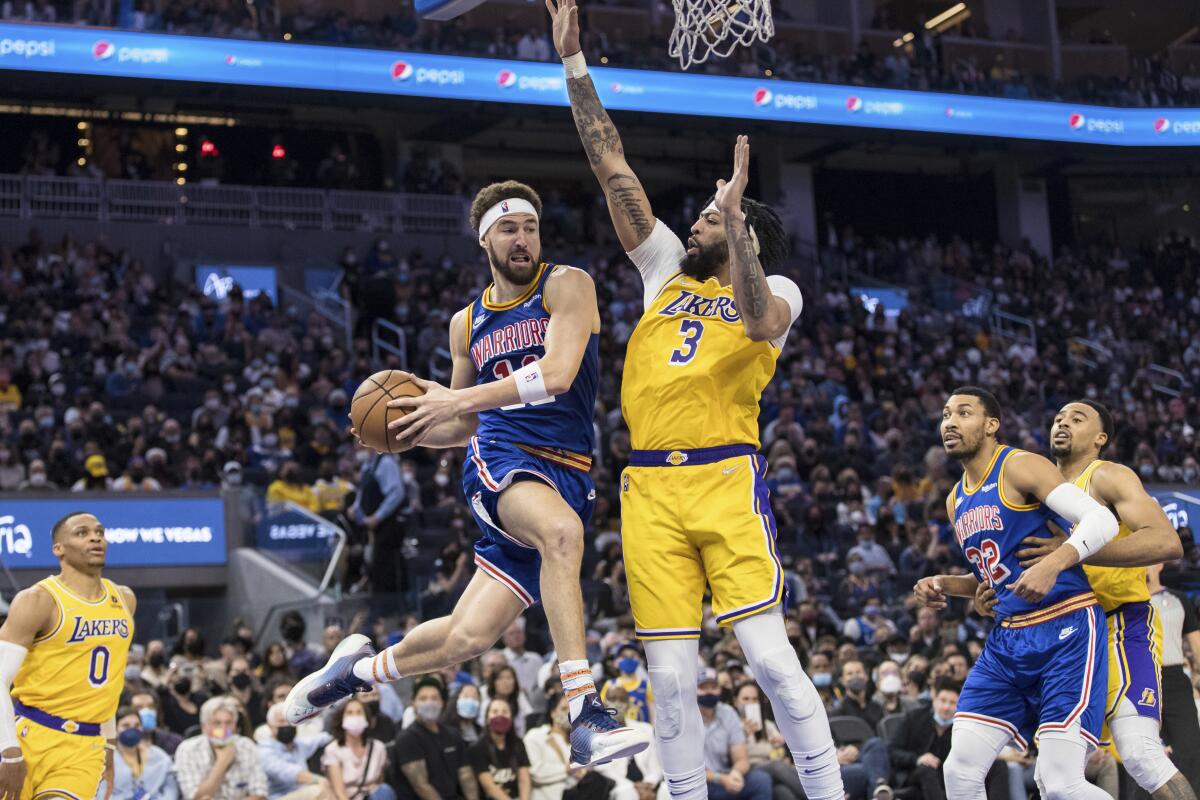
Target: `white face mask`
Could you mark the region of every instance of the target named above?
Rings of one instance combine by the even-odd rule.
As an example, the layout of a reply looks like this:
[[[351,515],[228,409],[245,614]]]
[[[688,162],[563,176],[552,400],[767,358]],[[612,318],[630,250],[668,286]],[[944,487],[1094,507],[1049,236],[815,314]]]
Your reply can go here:
[[[368,728],[368,723],[365,716],[360,715],[344,716],[342,726],[345,731],[353,735],[361,735]]]
[[[881,678],[879,682],[879,689],[884,694],[897,694],[901,691],[902,685],[902,681],[898,675],[889,673]]]

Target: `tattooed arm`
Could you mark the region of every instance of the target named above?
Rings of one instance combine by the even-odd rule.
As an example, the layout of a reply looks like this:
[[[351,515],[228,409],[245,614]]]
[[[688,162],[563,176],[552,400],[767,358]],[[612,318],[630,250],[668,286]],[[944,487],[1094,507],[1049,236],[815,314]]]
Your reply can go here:
[[[728,244],[730,263],[730,277],[737,307],[747,336],[754,341],[776,341],[785,335],[799,313],[799,309],[793,310],[793,305],[772,290],[771,280],[765,274],[756,252],[755,244],[744,221],[741,206],[742,196],[748,181],[749,147],[747,136],[739,136],[735,150],[735,167],[730,181],[718,180],[714,203],[720,213]],[[793,286],[785,277],[773,276]]]
[[[647,196],[640,182],[626,161],[621,140],[614,124],[600,101],[591,77],[566,78],[573,117],[587,157],[604,193],[618,238],[626,251],[631,251],[648,238],[655,226],[655,219]],[[545,0],[553,20],[553,37],[560,56],[569,56],[580,52],[578,10],[574,0]]]

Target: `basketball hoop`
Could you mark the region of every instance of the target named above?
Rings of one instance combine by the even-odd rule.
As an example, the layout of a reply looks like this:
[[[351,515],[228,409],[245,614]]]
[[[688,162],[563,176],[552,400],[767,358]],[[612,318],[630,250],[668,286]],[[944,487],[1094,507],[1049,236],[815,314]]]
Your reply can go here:
[[[678,59],[683,70],[705,61],[712,55],[725,58],[739,45],[750,45],[756,41],[767,42],[775,33],[769,0],[672,0],[676,16],[675,25],[670,39],[669,54]]]

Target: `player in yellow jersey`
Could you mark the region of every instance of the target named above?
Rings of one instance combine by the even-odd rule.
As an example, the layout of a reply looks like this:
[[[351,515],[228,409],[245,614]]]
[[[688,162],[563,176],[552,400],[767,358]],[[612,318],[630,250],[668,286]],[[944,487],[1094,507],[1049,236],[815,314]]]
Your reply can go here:
[[[111,794],[116,711],[123,688],[126,660],[133,633],[134,595],[130,590],[101,577],[107,548],[103,524],[91,513],[74,512],[57,521],[52,530],[52,548],[61,565],[60,572],[15,595],[0,637],[0,800],[55,798],[92,800],[102,777],[106,778],[106,795]]]
[[[1068,403],[1056,414],[1051,430],[1051,449],[1063,477],[1115,512],[1121,526],[1115,539],[1083,563],[1090,585],[1106,613],[1109,639],[1109,671],[1104,740],[1111,740],[1127,771],[1155,800],[1196,800],[1191,786],[1167,756],[1160,737],[1162,628],[1150,600],[1145,567],[1182,557],[1182,543],[1159,504],[1147,494],[1138,476],[1130,468],[1099,458],[1115,434],[1112,415],[1104,405],[1087,399]],[[1059,530],[1053,538],[1026,539],[1027,549],[1019,552],[1023,566],[1033,564],[1064,542],[1067,535]],[[991,590],[980,589],[981,602],[990,602]]]
[[[845,792],[822,702],[788,641],[782,615],[783,573],[776,551],[776,534],[759,446],[759,404],[790,328],[802,310],[802,295],[793,280],[764,272],[780,265],[787,252],[787,235],[771,207],[742,196],[748,182],[750,152],[747,137],[737,139],[732,178],[718,182],[717,192],[693,224],[687,246],[653,214],[647,195],[626,161],[620,137],[598,98],[582,53],[576,0],[545,0],[553,20],[554,42],[563,61],[573,115],[591,167],[604,191],[617,235],[643,280],[644,312],[627,346],[622,387],[622,410],[634,447],[621,481],[624,560],[637,636],[644,641],[655,712],[655,732],[669,792],[677,800],[699,800],[713,790],[736,796],[757,776],[707,771],[704,765],[704,728],[698,705],[697,660],[705,585],[711,586],[713,611],[719,623],[732,626],[755,677],[770,699],[809,800],[841,800]]]

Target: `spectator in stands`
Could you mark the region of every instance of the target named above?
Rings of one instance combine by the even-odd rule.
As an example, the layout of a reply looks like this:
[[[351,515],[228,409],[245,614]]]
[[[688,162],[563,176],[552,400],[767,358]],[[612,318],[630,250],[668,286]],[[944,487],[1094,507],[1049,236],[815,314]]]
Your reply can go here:
[[[307,627],[303,615],[294,610],[286,613],[281,619],[279,628],[287,656],[290,674],[294,676],[305,676],[319,668],[322,663],[322,654],[309,646],[305,638]]]
[[[275,704],[268,711],[265,719],[272,736],[257,743],[259,761],[268,779],[268,800],[334,800],[328,779],[308,770],[307,763],[312,756],[331,741],[331,735],[322,731],[317,737],[299,738],[296,726],[289,724],[284,714],[284,704]]]
[[[146,646],[144,663],[142,669],[141,678],[149,686],[157,689],[163,685],[169,672],[169,666],[167,662],[166,649],[161,639],[155,639],[148,642]]]
[[[601,699],[608,705],[608,695],[616,687],[622,688],[626,695],[626,705],[630,718],[649,723],[652,697],[648,679],[642,668],[639,649],[634,642],[626,642],[616,646],[610,655],[616,658],[617,675],[604,683],[601,688]]]
[[[172,667],[159,691],[160,704],[163,712],[162,724],[175,733],[186,736],[195,725],[202,724],[199,715],[200,708],[207,699],[207,695],[198,689],[199,669],[192,664],[185,662]]]
[[[264,687],[277,678],[285,678],[290,680],[294,677],[289,667],[287,652],[282,642],[274,641],[269,643],[265,651],[261,662],[257,668],[258,676]]]
[[[165,800],[178,800],[180,795],[171,756],[167,752],[155,745],[144,730],[138,710],[132,706],[122,706],[116,713],[117,744],[114,762],[114,777],[111,797],[120,800],[140,800],[147,797]]]
[[[18,488],[26,479],[25,467],[17,458],[10,447],[0,442],[0,491],[12,491]]]
[[[870,596],[865,598],[860,614],[845,621],[843,628],[843,635],[852,642],[859,645],[871,645],[891,639],[897,631],[894,622],[885,615],[879,597]]]
[[[516,712],[514,723],[518,736],[523,736],[526,730],[526,719],[534,710],[523,692],[515,670],[505,662],[490,675],[481,693],[481,704],[485,711],[493,699],[504,699]],[[486,719],[481,714],[480,721],[481,725],[486,725]]]
[[[392,745],[392,759],[398,770],[395,787],[398,800],[423,800],[436,796],[444,799],[479,800],[478,785],[466,755],[466,746],[462,739],[452,728],[438,724],[447,697],[442,681],[433,676],[424,676],[416,682],[413,700],[417,721],[403,731]]]
[[[267,488],[266,499],[267,505],[291,502],[306,510],[314,512],[318,510],[318,502],[312,486],[304,483],[301,478],[300,466],[297,462],[289,460],[283,462],[279,468],[277,478]]]
[[[524,616],[517,618],[503,634],[502,641],[505,646],[503,652],[506,662],[514,671],[523,695],[529,700],[529,690],[538,685],[537,676],[544,662],[543,657],[539,654],[526,649],[526,621]]]
[[[795,768],[790,759],[784,757],[786,743],[770,715],[771,710],[768,702],[756,683],[752,680],[744,680],[734,688],[734,707],[740,717],[747,744],[747,755],[751,769],[766,773],[771,779],[773,800],[798,800],[805,796]]]
[[[163,486],[154,478],[146,475],[146,462],[141,456],[134,456],[129,461],[126,471],[113,482],[111,487],[112,491],[160,491]]]
[[[86,475],[75,482],[71,489],[73,491],[106,491],[112,488],[112,481],[109,475],[108,465],[104,456],[100,454],[92,454],[85,459],[84,464]]]
[[[267,800],[268,780],[259,762],[257,750],[252,740],[237,734],[238,720],[237,703],[230,698],[218,696],[208,700],[200,710],[201,734],[186,740],[180,744],[175,756],[176,775],[183,798],[209,797],[215,800]]]
[[[569,767],[571,746],[569,740],[571,729],[566,698],[559,692],[552,692],[547,699],[548,710],[546,723],[529,731],[523,740],[529,760],[532,789],[531,800],[561,800],[564,791],[578,780],[578,776]]]
[[[467,750],[468,760],[479,782],[482,795],[493,800],[529,800],[531,795],[530,762],[523,743],[514,731],[513,709],[505,699],[495,698],[489,702],[485,712],[485,725],[488,732]]]
[[[326,457],[321,460],[318,470],[318,477],[313,487],[316,503],[316,510],[323,515],[336,514],[344,510],[346,499],[356,488],[353,483],[338,475],[336,460],[332,457]]]
[[[262,710],[263,704],[263,697],[260,686],[256,680],[248,658],[244,656],[237,656],[230,660],[227,678],[228,694],[237,700],[248,712],[251,725],[256,727],[265,721],[265,715]]]
[[[920,653],[928,658],[940,656],[942,641],[940,616],[936,610],[921,606],[917,615],[917,621],[910,631],[910,639],[913,653]]]
[[[900,785],[904,787],[918,787],[924,800],[946,800],[943,773],[943,765],[951,746],[951,730],[961,685],[949,679],[942,679],[936,684],[931,707],[919,707],[908,711],[890,739],[889,754],[893,767],[905,776]]]
[[[17,487],[17,491],[25,492],[32,491],[38,492],[43,491],[55,491],[59,489],[58,485],[48,479],[46,464],[41,458],[34,458],[29,464],[27,477]]]
[[[130,697],[130,705],[137,711],[141,723],[141,727],[151,744],[162,749],[170,756],[174,756],[179,744],[183,741],[183,737],[160,724],[161,715],[157,693],[150,691],[142,691],[134,694]]]
[[[698,674],[697,697],[705,730],[704,754],[709,797],[715,800],[770,800],[772,793],[772,780],[766,773],[751,770],[747,753],[746,737],[736,710],[720,701],[721,691],[716,671],[706,667]]]
[[[387,748],[374,734],[376,717],[366,705],[354,697],[335,710],[329,727],[334,739],[324,750],[321,763],[332,789],[335,800],[395,800],[395,790],[385,781],[389,762]]]
[[[876,688],[876,693],[872,700],[884,710],[885,717],[894,714],[905,713],[918,705],[916,699],[903,695],[903,680],[900,667],[894,661],[884,660],[875,667],[873,682]]]
[[[841,668],[840,681],[843,693],[841,699],[831,708],[831,713],[836,716],[851,716],[861,718],[873,731],[885,713],[880,705],[868,697],[868,678],[863,662],[858,660],[843,661]]]
[[[481,694],[478,686],[472,682],[462,682],[459,687],[452,704],[448,704],[443,717],[443,723],[453,728],[463,739],[469,745],[473,744],[483,735],[483,729],[478,720],[481,712]]]
[[[362,463],[358,484],[359,490],[354,504],[348,512],[348,517],[365,528],[373,551],[368,566],[372,590],[377,594],[403,593],[408,587],[407,567],[403,552],[403,540],[407,526],[399,513],[405,498],[405,490],[396,456],[359,450]]]
[[[22,393],[19,387],[11,382],[11,371],[6,368],[0,368],[0,413],[20,411],[22,406]]]

